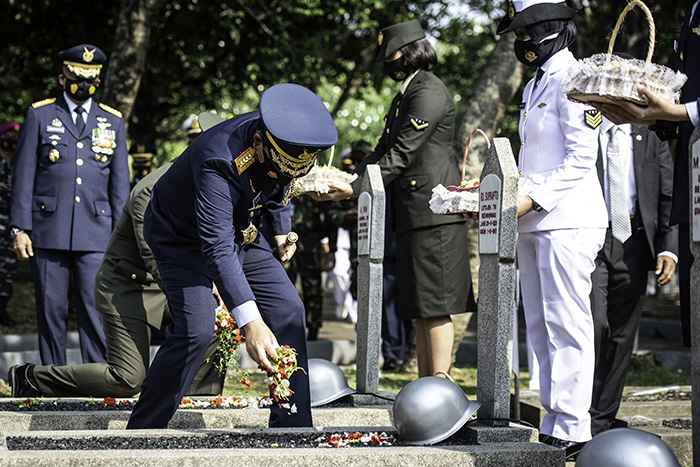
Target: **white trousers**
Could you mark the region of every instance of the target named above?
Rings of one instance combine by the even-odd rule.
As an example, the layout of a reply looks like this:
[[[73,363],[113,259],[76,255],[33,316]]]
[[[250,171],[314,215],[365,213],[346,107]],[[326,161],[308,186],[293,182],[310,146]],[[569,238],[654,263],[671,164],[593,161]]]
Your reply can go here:
[[[517,251],[527,336],[539,364],[541,403],[547,412],[541,423],[540,432],[560,439],[578,442],[589,441],[591,437],[589,409],[591,405],[595,358],[594,339],[594,330],[590,304],[591,276],[595,266],[595,259],[604,241],[605,229],[601,228],[586,229],[568,229],[523,233],[518,236]]]

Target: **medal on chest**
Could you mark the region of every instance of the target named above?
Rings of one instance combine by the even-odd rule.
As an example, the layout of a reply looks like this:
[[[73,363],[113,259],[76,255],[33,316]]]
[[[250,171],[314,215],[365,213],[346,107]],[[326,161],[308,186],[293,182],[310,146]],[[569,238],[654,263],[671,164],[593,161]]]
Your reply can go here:
[[[106,162],[109,156],[113,155],[116,147],[116,134],[115,130],[108,128],[112,125],[103,117],[98,117],[98,126],[92,130],[91,134],[92,138],[92,150],[95,154],[95,160],[99,161]]]

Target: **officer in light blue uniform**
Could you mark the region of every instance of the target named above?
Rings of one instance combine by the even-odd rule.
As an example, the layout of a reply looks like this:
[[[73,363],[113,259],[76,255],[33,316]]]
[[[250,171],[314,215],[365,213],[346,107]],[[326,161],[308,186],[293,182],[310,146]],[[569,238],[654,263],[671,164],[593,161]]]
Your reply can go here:
[[[223,301],[245,333],[247,353],[263,368],[273,370],[271,359],[279,345],[288,345],[298,351],[298,365],[307,370],[304,306],[280,263],[292,257],[296,246],[285,241],[291,227],[289,203],[295,178],[305,175],[313,167],[318,153],[336,143],[337,133],[331,117],[322,101],[311,91],[299,85],[286,83],[273,86],[262,94],[258,110],[223,122],[204,132],[188,147],[156,184],[144,220],[144,234],[156,260],[173,321],[141,388],[141,396],[132,413],[127,428],[162,428],[167,426],[194,377],[210,340],[215,321],[212,283],[216,284]],[[271,406],[270,426],[312,426],[308,376],[299,370],[289,380],[293,394],[288,401]]]
[[[129,193],[129,173],[125,128],[120,112],[106,105],[95,102],[92,98],[100,82],[99,73],[107,56],[94,45],[84,44],[59,52],[63,67],[58,79],[65,92],[61,96],[33,103],[29,109],[21,129],[13,162],[14,167],[10,225],[18,258],[30,258],[34,277],[40,353],[43,364],[66,365],[66,322],[68,315],[68,298],[69,278],[72,273],[82,358],[84,363],[105,362],[105,342],[99,315],[93,305],[93,282],[108,239]]]

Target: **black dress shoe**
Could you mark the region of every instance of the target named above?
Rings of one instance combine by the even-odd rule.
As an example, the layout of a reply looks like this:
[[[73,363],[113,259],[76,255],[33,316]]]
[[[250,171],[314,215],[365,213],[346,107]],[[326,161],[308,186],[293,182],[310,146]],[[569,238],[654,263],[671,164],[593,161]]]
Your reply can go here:
[[[0,313],[0,325],[6,326],[9,327],[14,327],[16,326],[16,322],[5,313]]]
[[[386,359],[382,367],[382,371],[385,372],[393,372],[391,373],[399,372],[401,368],[401,362],[398,361],[394,359]]]
[[[11,397],[17,397],[21,398],[26,397],[40,397],[41,395],[33,375],[34,364],[28,363],[11,366],[8,372],[8,381],[11,387]]]
[[[584,446],[585,446],[586,442],[579,442],[564,440],[549,435],[543,434],[539,434],[539,441],[543,443],[559,449],[565,450],[566,454],[566,460],[575,460],[578,455]]]

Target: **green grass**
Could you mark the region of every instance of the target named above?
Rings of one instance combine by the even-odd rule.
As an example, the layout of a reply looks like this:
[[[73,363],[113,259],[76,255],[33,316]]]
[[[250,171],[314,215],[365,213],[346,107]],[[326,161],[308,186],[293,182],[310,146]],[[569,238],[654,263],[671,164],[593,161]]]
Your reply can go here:
[[[249,390],[232,377],[227,378],[222,395],[268,395],[268,390],[265,381],[266,376],[263,372],[256,370],[249,371],[249,378],[251,381],[251,389]],[[417,378],[417,374],[393,373],[381,373],[379,380],[379,389],[395,393],[397,393],[407,384]],[[476,368],[453,368],[452,375],[455,380],[469,397],[476,397]],[[353,388],[356,388],[356,371],[354,365],[344,365],[342,368],[348,381],[348,385]],[[521,387],[527,387],[527,383],[521,380]]]
[[[656,364],[652,353],[641,355],[633,355],[627,377],[626,382],[626,386],[638,386],[659,387],[673,385],[691,385],[691,375],[677,370],[672,370],[664,368]]]

